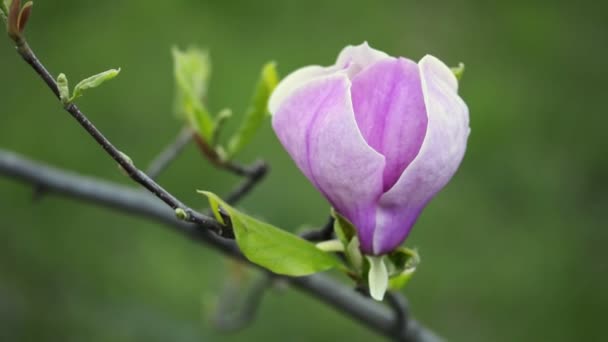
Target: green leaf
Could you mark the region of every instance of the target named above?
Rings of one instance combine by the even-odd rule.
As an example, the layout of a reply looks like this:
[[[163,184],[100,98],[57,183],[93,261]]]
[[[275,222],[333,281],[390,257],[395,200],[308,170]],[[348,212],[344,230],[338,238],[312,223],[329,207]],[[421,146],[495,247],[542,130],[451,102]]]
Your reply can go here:
[[[67,104],[70,102],[70,96],[69,85],[68,80],[65,74],[61,73],[57,78],[56,83],[57,81],[57,85],[62,103]]]
[[[120,73],[120,69],[111,69],[92,76],[85,79],[81,81],[75,86],[70,102],[83,95],[83,91],[90,89],[95,88],[108,81],[116,77]]]
[[[174,63],[174,74],[176,85],[176,90],[175,109],[177,114],[185,118],[189,123],[200,135],[208,143],[212,137],[214,129],[214,123],[209,112],[204,105],[203,101],[206,95],[209,80],[211,72],[211,64],[209,56],[207,52],[194,47],[183,50],[173,47],[172,52]]]
[[[388,284],[389,289],[394,290],[399,290],[405,287],[409,282],[413,275],[415,271],[416,270],[412,270],[408,271],[405,271],[398,275],[389,278],[389,286]]]
[[[228,146],[228,158],[231,158],[245,147],[252,139],[266,117],[268,112],[268,101],[274,89],[278,83],[278,75],[276,69],[276,63],[270,62],[263,67],[249,107],[247,110],[240,127],[234,135],[229,141]]]
[[[210,114],[204,106],[194,103],[190,103],[190,105],[184,105],[184,111],[191,125],[200,135],[204,140],[204,141],[209,142],[212,138],[215,127],[214,122]]]
[[[266,268],[275,273],[290,276],[303,276],[330,269],[339,265],[338,259],[330,254],[322,251],[309,242],[297,236],[246,215],[231,207],[214,194],[206,191],[197,191],[207,197],[217,220],[225,224],[223,219],[219,212],[220,207],[226,212],[230,218],[238,246],[247,259],[254,263]]]
[[[361,273],[363,266],[363,256],[360,250],[360,245],[358,237],[354,236],[348,244],[346,248],[345,254],[348,262],[354,269],[355,273]]]
[[[353,224],[332,208],[331,211],[331,216],[334,217],[334,230],[337,236],[344,245],[346,249],[353,238],[356,237],[356,230],[353,225]]]
[[[346,251],[344,246],[340,240],[335,239],[333,240],[328,240],[317,243],[316,246],[319,249],[326,252],[342,252]]]
[[[461,80],[461,79],[463,76],[465,70],[465,66],[464,63],[458,63],[460,64],[456,67],[452,67],[451,70],[457,79],[457,80]]]
[[[413,275],[420,261],[420,257],[417,251],[412,249],[401,247],[388,254],[388,270],[390,277],[389,284],[389,288],[396,290],[403,288],[409,281]]]
[[[210,142],[211,146],[217,146],[219,141],[219,137],[224,126],[228,119],[232,117],[232,110],[225,108],[218,113],[215,118],[214,126],[214,130],[211,141]]]

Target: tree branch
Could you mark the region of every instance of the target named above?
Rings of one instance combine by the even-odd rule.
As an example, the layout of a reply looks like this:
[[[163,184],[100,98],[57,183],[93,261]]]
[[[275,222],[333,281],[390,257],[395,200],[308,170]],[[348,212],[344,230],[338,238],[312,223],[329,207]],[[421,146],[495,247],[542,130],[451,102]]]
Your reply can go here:
[[[216,229],[221,228],[220,224],[206,215],[201,226],[202,230],[198,225],[178,220],[172,211],[160,201],[146,193],[132,188],[52,168],[23,158],[15,154],[0,149],[0,174],[20,181],[24,183],[45,188],[47,192],[96,204],[159,222],[192,239],[210,246],[231,257],[244,260],[234,241],[222,238],[212,233]],[[337,311],[357,320],[372,330],[388,337],[395,341],[414,342],[439,342],[443,340],[410,317],[403,325],[405,328],[396,334],[395,325],[395,316],[392,310],[381,304],[366,298],[343,284],[337,282],[324,274],[317,274],[308,277],[284,278],[296,288],[332,307]]]
[[[225,198],[226,202],[230,204],[234,204],[238,202],[254,188],[265,176],[268,172],[269,168],[266,162],[259,160],[247,169],[247,178],[234,188]]]
[[[386,300],[389,307],[393,310],[394,316],[394,324],[395,334],[400,335],[406,327],[404,323],[408,321],[408,304],[406,299],[400,293],[392,291],[388,291],[386,294]]]

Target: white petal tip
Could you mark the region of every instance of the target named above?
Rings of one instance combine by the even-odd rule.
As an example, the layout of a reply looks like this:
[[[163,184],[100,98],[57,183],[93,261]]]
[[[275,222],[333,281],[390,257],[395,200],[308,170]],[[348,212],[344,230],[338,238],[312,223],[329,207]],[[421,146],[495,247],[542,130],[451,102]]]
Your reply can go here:
[[[419,65],[421,68],[423,73],[430,77],[434,77],[441,80],[452,89],[457,90],[458,88],[458,81],[456,77],[449,67],[442,61],[433,55],[427,54],[419,61]]]

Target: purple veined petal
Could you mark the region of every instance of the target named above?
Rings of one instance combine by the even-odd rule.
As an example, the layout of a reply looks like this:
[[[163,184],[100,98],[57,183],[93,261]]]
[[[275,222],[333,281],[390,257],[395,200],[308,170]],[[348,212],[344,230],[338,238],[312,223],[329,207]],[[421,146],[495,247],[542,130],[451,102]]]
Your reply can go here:
[[[386,164],[384,172],[384,191],[389,190],[397,181],[405,169],[417,155],[425,137],[427,125],[427,117],[418,64],[410,60],[402,58],[392,58],[382,60],[370,66],[352,79],[352,100],[358,126],[367,143],[386,158]]]
[[[362,249],[371,250],[375,219],[375,207],[378,199],[382,193],[382,175],[384,167],[384,157],[371,148],[365,141],[358,128],[351,103],[350,84],[346,74],[343,72],[314,80],[299,88],[284,99],[274,114],[272,123],[277,136],[299,168],[321,193],[329,200],[336,210],[350,220],[357,228]]]
[[[355,46],[351,45],[344,48],[339,54],[335,64],[337,67],[346,68],[348,76],[352,79],[357,74],[369,66],[383,59],[392,58],[388,54],[370,47],[367,42]]]
[[[272,115],[277,111],[281,104],[285,99],[288,96],[296,89],[317,78],[329,75],[338,71],[341,68],[333,67],[325,67],[316,65],[312,65],[298,69],[287,76],[279,83],[273,92],[269,100],[269,111]]]
[[[421,211],[431,198],[447,184],[456,171],[464,155],[467,139],[470,132],[468,108],[457,93],[458,82],[447,66],[435,57],[427,55],[419,63],[422,87],[428,116],[428,123],[426,136],[418,154],[401,176],[395,185],[380,198],[377,214],[373,245],[374,254],[383,254],[397,247],[407,236]]]

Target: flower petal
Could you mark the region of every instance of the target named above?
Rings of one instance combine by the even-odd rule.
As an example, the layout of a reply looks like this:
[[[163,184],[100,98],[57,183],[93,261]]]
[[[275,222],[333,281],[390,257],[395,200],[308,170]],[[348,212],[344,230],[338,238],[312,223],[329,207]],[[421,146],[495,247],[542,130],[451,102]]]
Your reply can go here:
[[[339,69],[335,67],[324,67],[316,65],[312,65],[298,69],[287,76],[279,83],[273,92],[269,100],[269,110],[271,114],[274,114],[278,109],[282,102],[296,89],[317,78],[329,75],[336,72]]]
[[[351,79],[357,74],[369,66],[383,59],[391,58],[390,56],[383,52],[370,47],[367,42],[361,44],[356,46],[350,45],[344,48],[339,54],[335,66],[342,68],[346,68],[348,74]]]
[[[446,185],[456,171],[464,155],[467,139],[470,132],[468,107],[457,94],[458,83],[449,68],[435,57],[427,55],[419,62],[422,85],[428,118],[428,123],[426,136],[418,154],[393,187],[380,198],[374,235],[373,249],[375,254],[383,254],[397,247],[406,237],[421,211],[431,198]]]
[[[382,174],[384,167],[384,157],[371,148],[365,141],[358,129],[351,103],[350,82],[343,71],[332,75],[314,80],[299,88],[284,99],[274,114],[272,124],[278,137],[299,168],[314,185],[331,203],[337,211],[347,218],[357,227],[362,250],[371,252],[373,232],[375,221],[375,205],[382,192]]]
[[[384,172],[384,191],[389,190],[397,181],[406,168],[419,152],[426,133],[427,121],[427,116],[418,65],[413,61],[402,58],[396,59],[391,58],[379,61],[355,76],[352,81],[352,101],[358,126],[367,143],[386,158],[386,164]]]

